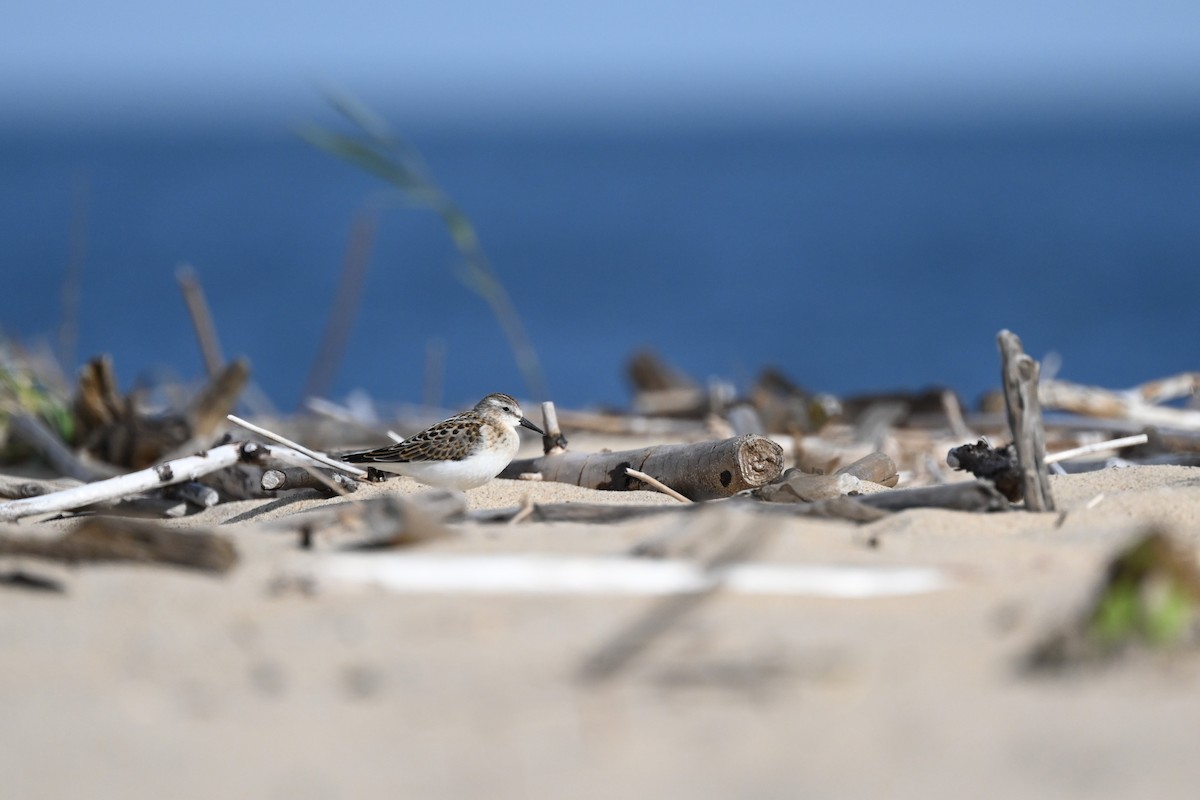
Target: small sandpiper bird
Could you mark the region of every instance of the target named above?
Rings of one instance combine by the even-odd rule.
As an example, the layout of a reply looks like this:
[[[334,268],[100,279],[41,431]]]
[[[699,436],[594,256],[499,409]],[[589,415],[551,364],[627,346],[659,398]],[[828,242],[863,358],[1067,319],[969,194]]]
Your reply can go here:
[[[368,451],[343,455],[342,460],[410,477],[429,486],[465,490],[479,486],[498,475],[511,461],[519,447],[518,425],[545,435],[541,429],[525,417],[517,401],[508,394],[494,393],[483,398],[470,410],[451,417],[399,443]]]

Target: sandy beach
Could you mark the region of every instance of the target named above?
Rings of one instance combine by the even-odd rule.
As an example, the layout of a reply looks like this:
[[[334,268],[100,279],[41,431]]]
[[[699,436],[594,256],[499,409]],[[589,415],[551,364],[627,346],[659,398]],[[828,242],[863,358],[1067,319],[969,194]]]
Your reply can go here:
[[[904,511],[869,524],[747,513],[716,505],[693,514],[652,516],[618,524],[544,523],[451,525],[451,535],[416,548],[356,558],[587,557],[624,559],[636,543],[673,527],[685,535],[753,533],[762,538],[747,566],[934,569],[946,579],[943,587],[905,596],[854,598],[718,590],[680,615],[604,680],[584,680],[583,665],[670,600],[661,596],[614,593],[399,591],[345,581],[305,580],[341,554],[319,535],[312,550],[300,550],[296,534],[277,526],[296,513],[346,502],[300,493],[284,499],[227,503],[172,524],[215,528],[236,542],[241,563],[223,578],[163,567],[116,565],[47,569],[63,592],[3,587],[0,762],[7,797],[560,797],[1191,797],[1200,775],[1195,749],[1200,661],[1195,655],[1145,655],[1061,674],[1031,674],[1021,665],[1036,642],[1082,613],[1110,553],[1155,523],[1194,546],[1200,526],[1200,469],[1164,466],[1117,469],[1051,478],[1059,514]],[[508,507],[527,503],[676,503],[656,492],[600,492],[554,483],[496,480],[467,494],[472,509]],[[363,488],[356,496],[421,490],[407,478]]]
[[[1122,4],[703,4],[394,3],[167,5],[135,0],[117,5],[13,3],[0,27],[0,244],[10,279],[0,298],[0,800],[473,800],[1193,800],[1200,791],[1200,382],[1194,330],[1200,285],[1200,1],[1133,13]]]

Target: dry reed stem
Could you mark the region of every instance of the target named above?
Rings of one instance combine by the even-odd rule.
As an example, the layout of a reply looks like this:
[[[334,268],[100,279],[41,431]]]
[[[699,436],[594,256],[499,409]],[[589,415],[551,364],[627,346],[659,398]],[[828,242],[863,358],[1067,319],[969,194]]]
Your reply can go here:
[[[630,468],[626,468],[625,473],[629,476],[641,481],[663,493],[683,503],[691,503],[691,500],[655,478],[643,472]]]
[[[366,471],[345,462],[334,459],[329,456],[309,449],[283,436],[253,424],[234,415],[230,414],[226,418],[231,422],[252,432],[290,448],[322,464],[347,473],[359,479],[365,479],[367,475]]]

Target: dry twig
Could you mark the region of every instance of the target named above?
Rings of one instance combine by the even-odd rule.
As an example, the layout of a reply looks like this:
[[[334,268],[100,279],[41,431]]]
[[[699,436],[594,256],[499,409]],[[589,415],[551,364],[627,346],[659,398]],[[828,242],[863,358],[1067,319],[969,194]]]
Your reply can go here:
[[[181,264],[176,272],[176,279],[180,286],[198,341],[207,373],[210,378],[216,378],[223,368],[224,360],[213,319],[202,288],[194,271],[189,264]]]
[[[341,471],[360,479],[366,479],[367,472],[351,464],[332,458],[327,455],[313,451],[301,445],[278,434],[253,424],[234,415],[230,414],[227,419],[237,425],[268,439],[283,445],[307,457],[324,465]]]
[[[661,492],[683,503],[688,503],[692,502],[691,500],[655,478],[643,472],[630,468],[626,468],[625,473],[628,475],[649,485]]]

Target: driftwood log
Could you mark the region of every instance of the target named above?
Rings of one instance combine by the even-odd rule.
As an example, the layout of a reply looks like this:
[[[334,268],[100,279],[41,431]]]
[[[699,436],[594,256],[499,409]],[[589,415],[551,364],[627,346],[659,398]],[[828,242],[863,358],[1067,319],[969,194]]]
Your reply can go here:
[[[1125,420],[1137,426],[1154,426],[1187,431],[1200,431],[1200,409],[1165,407],[1158,404],[1173,400],[1200,395],[1200,373],[1185,373],[1179,375],[1152,382],[1124,391],[1115,391],[1056,380],[1043,382],[1039,387],[1039,399],[1044,407],[1063,410],[1088,416]]]
[[[11,521],[35,515],[65,511],[189,482],[236,465],[259,464],[266,460],[295,464],[315,463],[305,455],[287,448],[251,442],[223,444],[204,452],[161,463],[146,469],[41,495],[0,503],[0,521]],[[202,506],[210,505],[214,496],[200,487],[191,491],[192,502]]]
[[[201,509],[211,508],[219,503],[220,497],[218,490],[195,481],[187,481],[172,486],[164,492],[167,496],[177,498]]]
[[[25,517],[68,510],[149,490],[194,480],[210,472],[233,465],[245,457],[239,445],[230,444],[215,448],[203,454],[190,456],[139,471],[43,495],[0,503],[0,520],[13,521]]]
[[[776,442],[761,436],[748,435],[729,439],[688,444],[665,444],[637,450],[595,453],[564,452],[559,454],[513,461],[501,474],[501,478],[515,478],[528,473],[540,473],[545,480],[567,483],[600,490],[633,490],[645,488],[645,484],[627,475],[625,469],[631,468],[650,475],[692,500],[705,500],[725,497],[769,483],[782,474],[783,450]]]
[[[865,493],[895,487],[899,479],[896,464],[883,452],[875,452],[839,469],[833,474],[810,474],[793,468],[786,471],[780,480],[754,490],[752,494],[759,499],[770,502],[812,502],[855,493]]]
[[[609,503],[555,503],[543,504],[536,503],[527,507],[518,506],[503,508],[474,510],[468,513],[469,521],[486,524],[493,523],[510,523],[518,519],[524,522],[557,522],[614,523],[651,516],[670,514],[697,507],[696,503],[665,505],[633,505]]]
[[[285,452],[290,451],[308,461],[326,466],[360,479],[368,477],[368,471],[349,463],[310,449],[276,433],[248,422],[233,414],[228,414],[227,419],[231,422],[279,444],[286,448]],[[308,466],[303,462],[296,462],[301,466]]]
[[[465,517],[467,509],[466,497],[462,492],[448,489],[428,489],[409,495],[388,494],[352,503],[342,503],[288,516],[269,525],[270,529],[294,531],[300,534],[302,546],[312,548],[316,539],[340,549],[355,550],[391,549],[417,545],[454,535],[454,531],[446,523],[457,522]]]
[[[758,412],[766,430],[810,433],[819,430],[837,412],[833,407],[836,403],[831,396],[817,397],[795,383],[777,368],[767,367],[760,374],[748,391],[748,399]]]
[[[893,512],[916,508],[933,508],[980,513],[987,513],[1007,510],[1009,506],[1007,499],[988,481],[965,481],[933,486],[893,490],[846,499],[877,510]]]
[[[299,489],[313,489],[328,497],[356,492],[359,486],[358,482],[339,472],[300,467],[284,467],[265,470],[262,474],[260,484],[263,491],[270,492]]]
[[[101,517],[89,517],[63,535],[52,538],[0,529],[0,557],[34,558],[67,563],[122,561],[165,564],[219,573],[228,572],[238,561],[235,546],[226,537],[204,530],[189,531],[164,527],[153,522]]]
[[[737,498],[719,501],[732,509],[762,515],[803,516],[838,519],[861,523],[874,521],[894,512],[917,508],[935,508],[976,513],[987,513],[1008,510],[1009,502],[987,481],[963,481],[944,485],[906,489],[893,489],[860,496],[839,496],[814,502],[769,503]],[[612,523],[651,516],[693,514],[708,508],[710,504],[686,504],[641,506],[613,504],[558,503],[496,509],[484,509],[468,512],[467,519],[480,523],[506,523],[518,518],[531,522],[561,522]]]
[[[632,356],[627,367],[630,383],[634,392],[633,407],[635,412],[655,416],[671,416],[700,417],[710,409],[707,394],[702,387],[684,373],[674,368],[652,351],[640,351]]]
[[[997,337],[1002,363],[1002,376],[1007,415],[1017,455],[1025,506],[1029,511],[1054,511],[1055,507],[1049,483],[1041,409],[1038,395],[1039,363],[1024,352],[1019,337],[1010,331],[1002,330]]]
[[[225,366],[205,387],[182,413],[150,415],[140,410],[136,392],[123,396],[119,393],[111,361],[108,357],[99,357],[86,364],[81,372],[73,404],[79,446],[90,455],[114,466],[131,469],[145,468],[194,442],[210,440],[227,413],[233,409],[249,375],[249,363],[239,358]]]

